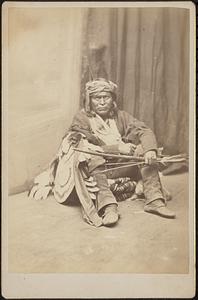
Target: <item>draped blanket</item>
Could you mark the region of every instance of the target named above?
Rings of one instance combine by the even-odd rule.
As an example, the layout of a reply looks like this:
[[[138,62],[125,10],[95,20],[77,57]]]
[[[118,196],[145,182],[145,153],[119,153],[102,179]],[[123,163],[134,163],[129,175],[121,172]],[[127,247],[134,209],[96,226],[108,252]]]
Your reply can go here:
[[[57,202],[61,203],[66,202],[69,196],[75,187],[75,189],[82,207],[83,212],[83,216],[88,223],[97,227],[102,225],[102,220],[98,215],[93,201],[96,199],[96,194],[98,191],[97,185],[92,176],[87,176],[85,171],[84,164],[91,156],[82,153],[76,152],[73,149],[74,146],[83,149],[85,146],[87,150],[87,141],[84,139],[82,134],[75,134],[71,133],[64,138],[62,142],[59,150],[56,156],[50,165],[48,169],[35,178],[34,185],[31,190],[29,196],[38,200],[42,199],[46,199],[50,192],[52,192]]]
[[[124,138],[132,142],[136,142],[135,138],[139,138],[143,152],[149,149],[156,149],[156,144],[155,137],[145,124],[135,119],[131,116],[124,112],[119,111],[116,119],[110,118],[107,125],[99,116],[89,119],[82,110],[80,113],[76,115],[69,131],[63,139],[59,149],[56,155],[46,170],[35,178],[33,187],[30,191],[29,196],[37,200],[42,199],[46,199],[48,195],[52,192],[57,202],[61,203],[66,202],[74,188],[81,204],[84,219],[90,224],[97,227],[102,225],[102,220],[99,216],[94,202],[97,197],[98,188],[95,179],[88,173],[88,166],[92,155],[81,152],[75,151],[74,148],[79,148],[83,150],[99,151],[105,151],[106,147],[115,145]],[[139,195],[143,194],[143,189],[141,183],[130,182],[127,178],[127,180],[113,183],[110,188],[118,200],[122,201],[131,196],[135,189],[137,191],[134,193]],[[122,182],[128,191],[125,196],[123,194],[124,190],[121,186]],[[141,191],[137,192],[138,188]]]

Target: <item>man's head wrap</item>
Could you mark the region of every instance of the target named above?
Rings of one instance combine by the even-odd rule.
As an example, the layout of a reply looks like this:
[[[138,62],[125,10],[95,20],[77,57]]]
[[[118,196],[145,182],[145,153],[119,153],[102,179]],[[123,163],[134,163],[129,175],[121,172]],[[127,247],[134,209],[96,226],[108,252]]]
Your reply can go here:
[[[86,85],[85,90],[86,94],[85,97],[85,101],[84,105],[85,111],[89,113],[91,111],[90,104],[90,100],[92,95],[97,93],[104,92],[110,92],[112,95],[114,100],[116,99],[116,95],[117,85],[111,81],[107,80],[103,78],[99,78],[92,81],[87,82]],[[113,105],[116,106],[116,105],[117,104]]]

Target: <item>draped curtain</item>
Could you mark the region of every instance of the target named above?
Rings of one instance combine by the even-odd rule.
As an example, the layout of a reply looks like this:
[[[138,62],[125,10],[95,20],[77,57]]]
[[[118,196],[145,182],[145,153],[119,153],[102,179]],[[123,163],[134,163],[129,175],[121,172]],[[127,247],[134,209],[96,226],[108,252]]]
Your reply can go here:
[[[89,8],[86,12],[84,20],[84,29],[81,78],[81,91],[83,95],[85,82],[92,78],[103,77],[118,83],[118,106],[132,114],[135,117],[145,122],[155,133],[158,141],[158,145],[164,147],[164,153],[170,154],[188,152],[188,115],[189,93],[189,13],[187,9],[175,8]]]

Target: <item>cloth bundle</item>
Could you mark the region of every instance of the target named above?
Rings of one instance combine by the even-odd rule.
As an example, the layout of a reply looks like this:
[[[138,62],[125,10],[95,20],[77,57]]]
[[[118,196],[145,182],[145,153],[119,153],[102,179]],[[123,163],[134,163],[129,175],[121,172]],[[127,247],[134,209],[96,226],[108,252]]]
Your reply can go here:
[[[110,189],[118,201],[123,201],[127,199],[128,198],[132,197],[132,196],[135,192],[137,183],[134,181],[127,177],[123,178],[118,178],[114,180],[109,180],[109,183]]]

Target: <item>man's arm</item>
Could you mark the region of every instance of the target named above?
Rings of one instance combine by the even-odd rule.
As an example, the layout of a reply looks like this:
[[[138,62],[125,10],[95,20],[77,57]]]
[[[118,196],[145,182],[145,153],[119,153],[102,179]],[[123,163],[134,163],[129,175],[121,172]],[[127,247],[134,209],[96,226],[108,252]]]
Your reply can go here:
[[[140,121],[136,119],[126,112],[122,111],[121,110],[119,115],[118,113],[118,127],[120,121],[120,126],[122,126],[123,134],[123,140],[129,142],[131,142],[137,144],[141,144],[146,165],[147,164],[152,164],[156,162],[157,156],[157,142],[155,136],[153,132],[150,128],[145,125],[145,123]],[[123,146],[123,154],[127,154],[127,146],[125,149]]]
[[[89,142],[94,144],[95,145],[101,145],[101,141],[93,134],[87,117],[85,113],[81,109],[74,117],[72,123],[68,131],[71,132],[79,132],[85,135],[87,139]]]
[[[74,117],[72,123],[69,129],[69,132],[78,132],[84,134],[89,142],[95,145],[96,145],[100,146],[103,150],[104,151],[108,153],[120,153],[118,144],[112,145],[105,145],[103,141],[102,141],[92,133],[92,130],[90,126],[89,121],[86,115],[83,110],[80,110]]]
[[[145,153],[152,150],[157,152],[157,143],[156,138],[153,132],[145,123],[138,120],[131,116],[131,115],[124,111],[120,111],[118,115],[118,125],[122,126],[123,135],[122,133],[123,140],[133,143],[137,144],[141,144],[143,149],[143,153]]]

